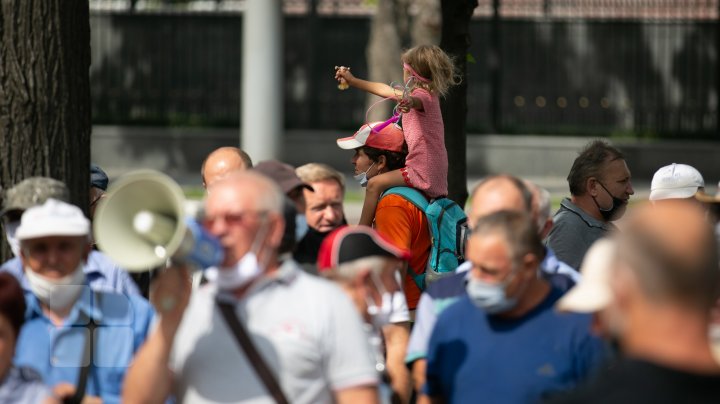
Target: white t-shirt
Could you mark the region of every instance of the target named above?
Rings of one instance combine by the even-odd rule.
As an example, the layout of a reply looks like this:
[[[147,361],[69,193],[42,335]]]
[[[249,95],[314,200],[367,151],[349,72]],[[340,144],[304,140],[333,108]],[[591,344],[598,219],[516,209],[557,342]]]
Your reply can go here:
[[[237,303],[236,313],[249,332],[256,347],[278,379],[285,395],[292,403],[330,403],[334,401],[333,392],[347,388],[378,384],[374,358],[359,315],[349,299],[340,288],[326,280],[304,273],[294,261],[286,261],[273,278],[265,278],[253,285],[244,298]],[[219,311],[215,302],[217,287],[211,283],[194,292],[175,339],[169,367],[175,372],[175,393],[180,403],[270,403],[274,402],[261,380],[256,374]]]

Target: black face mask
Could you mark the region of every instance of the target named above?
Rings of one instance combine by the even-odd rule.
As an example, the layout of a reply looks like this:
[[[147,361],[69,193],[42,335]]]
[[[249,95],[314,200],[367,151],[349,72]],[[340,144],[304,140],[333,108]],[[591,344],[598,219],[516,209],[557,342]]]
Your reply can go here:
[[[601,215],[605,221],[609,221],[613,220],[618,210],[625,204],[624,200],[616,197],[600,182],[598,180],[598,184],[611,196],[612,200],[612,205],[610,208],[606,209],[601,208],[597,201],[595,197],[592,197]]]

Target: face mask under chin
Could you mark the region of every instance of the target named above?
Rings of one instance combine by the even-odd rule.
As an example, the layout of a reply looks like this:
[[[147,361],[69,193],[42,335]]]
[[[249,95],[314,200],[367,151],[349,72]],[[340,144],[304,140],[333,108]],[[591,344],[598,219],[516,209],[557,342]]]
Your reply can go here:
[[[598,183],[612,199],[612,204],[610,208],[605,209],[601,207],[597,201],[596,197],[592,196],[592,198],[598,209],[601,215],[605,221],[612,221],[617,219],[618,212],[623,208],[625,204],[625,200],[615,197],[599,180]]]
[[[83,269],[83,263],[81,262],[72,273],[64,277],[57,279],[52,279],[36,273],[31,268],[25,268],[25,275],[28,282],[33,293],[39,300],[47,305],[52,309],[65,309],[75,303],[85,286],[85,275]]]
[[[215,283],[220,290],[234,290],[247,284],[262,274],[267,266],[267,262],[261,263],[259,260],[260,251],[265,238],[269,232],[270,223],[266,221],[261,225],[249,251],[239,259],[237,263],[228,268],[209,268],[205,271],[205,275],[208,280]]]
[[[378,306],[370,295],[366,296],[367,308],[367,312],[371,319],[374,327],[379,330],[385,325],[389,324],[394,311],[393,298],[394,300],[394,293],[388,291],[382,284],[382,282],[379,277],[375,272],[370,272],[371,280],[381,297],[381,304]]]
[[[4,223],[5,230],[6,234],[6,238],[14,256],[19,257],[20,255],[20,244],[19,240],[15,237],[15,233],[20,224],[19,220],[14,222]]]
[[[361,186],[362,187],[366,187],[369,180],[367,177],[367,174],[370,170],[375,164],[375,162],[373,162],[369,168],[365,171],[361,173],[354,176],[353,178],[358,181]]]

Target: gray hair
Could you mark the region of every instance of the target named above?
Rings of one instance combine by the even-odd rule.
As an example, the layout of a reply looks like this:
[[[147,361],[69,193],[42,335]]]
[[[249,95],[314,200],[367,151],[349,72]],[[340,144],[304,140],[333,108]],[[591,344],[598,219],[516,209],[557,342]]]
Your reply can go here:
[[[345,191],[345,179],[343,174],[328,165],[320,163],[308,163],[295,169],[296,174],[304,183],[310,183],[330,180],[334,180],[338,182],[343,192]]]

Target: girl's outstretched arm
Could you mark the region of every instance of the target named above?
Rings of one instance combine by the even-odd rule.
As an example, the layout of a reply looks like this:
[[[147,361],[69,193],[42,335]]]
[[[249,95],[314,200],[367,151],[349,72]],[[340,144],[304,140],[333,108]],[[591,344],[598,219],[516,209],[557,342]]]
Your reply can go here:
[[[349,68],[340,65],[335,72],[335,79],[340,82],[343,78],[348,85],[384,98],[394,97],[397,101],[402,95],[402,91],[394,90],[391,86],[384,83],[367,81],[356,77],[351,73]]]
[[[360,220],[358,224],[363,225],[372,226],[374,219],[377,206],[380,197],[383,192],[392,187],[399,186],[407,186],[407,185],[400,170],[395,170],[377,175],[369,179]]]

